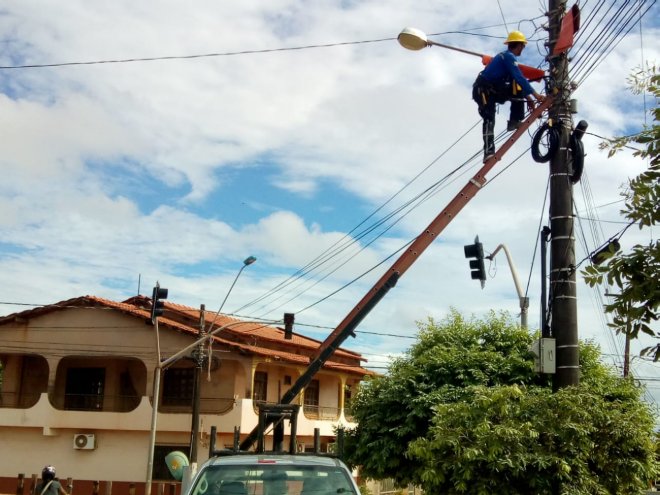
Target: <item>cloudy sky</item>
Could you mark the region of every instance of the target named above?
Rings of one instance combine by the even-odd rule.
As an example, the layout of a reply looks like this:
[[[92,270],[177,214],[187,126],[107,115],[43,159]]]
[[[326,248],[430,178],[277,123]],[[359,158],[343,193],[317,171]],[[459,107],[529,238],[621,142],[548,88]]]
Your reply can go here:
[[[520,61],[545,67],[544,2],[474,0],[460,5],[448,0],[362,0],[180,1],[112,2],[23,0],[5,3],[0,11],[0,127],[2,131],[0,199],[0,315],[87,294],[121,301],[139,292],[149,295],[156,281],[169,289],[171,301],[217,311],[248,254],[259,259],[243,271],[222,311],[252,318],[281,319],[284,312],[296,312],[296,331],[322,339],[339,323],[394,260],[395,253],[423,230],[478,169],[481,150],[480,121],[470,95],[472,82],[482,66],[480,58],[435,47],[415,52],[403,49],[395,40],[402,27],[416,26],[438,42],[481,53],[497,54],[509,29],[521,29],[531,40]],[[529,286],[531,327],[538,328],[541,273],[537,248],[539,226],[547,225],[547,164],[535,164],[527,150],[532,138],[526,135],[488,177],[493,181],[473,200],[365,320],[346,346],[364,353],[374,367],[385,366],[385,355],[402,351],[412,342],[418,320],[443,317],[453,307],[464,313],[482,315],[490,309],[519,312],[518,298],[504,252],[490,266],[485,290],[471,280],[463,249],[478,234],[487,253],[504,243],[510,251],[524,290]],[[625,226],[619,214],[621,185],[645,167],[625,152],[611,159],[597,148],[602,138],[638,131],[653,100],[628,92],[625,78],[643,63],[658,61],[658,10],[651,1],[582,1],[583,36],[572,53],[579,113],[574,118],[588,120],[586,174],[575,188],[575,202],[580,221],[576,255],[578,261]],[[606,328],[601,306],[605,298],[579,282],[579,337],[598,340],[610,360],[619,363],[622,345]],[[650,238],[633,227],[621,238],[624,247]],[[499,112],[496,133],[505,130],[508,109]],[[640,375],[654,374],[653,366],[636,359]]]

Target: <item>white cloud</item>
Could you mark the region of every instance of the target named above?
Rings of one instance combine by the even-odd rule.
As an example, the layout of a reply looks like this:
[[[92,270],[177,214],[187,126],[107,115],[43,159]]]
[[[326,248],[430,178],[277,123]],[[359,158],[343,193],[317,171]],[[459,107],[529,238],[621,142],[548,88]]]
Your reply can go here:
[[[394,40],[288,51],[279,48],[394,38],[403,26],[416,26],[432,34],[498,24],[501,13],[485,0],[456,5],[448,0],[405,2],[390,0],[344,1],[198,2],[189,5],[173,1],[92,3],[74,0],[59,4],[27,0],[8,5],[0,19],[7,41],[0,65],[105,60],[265,50],[277,51],[205,58],[0,71],[0,127],[3,133],[0,227],[4,249],[0,253],[0,300],[43,304],[87,293],[119,299],[135,294],[140,274],[143,288],[158,280],[169,286],[173,300],[195,306],[204,301],[210,308],[222,300],[245,256],[256,253],[260,261],[245,271],[226,308],[231,311],[260,296],[328,248],[428,166],[428,170],[379,213],[383,215],[416,196],[481,150],[479,118],[470,97],[472,81],[481,67],[479,58],[436,48],[415,53],[402,49]],[[489,176],[492,182],[478,195],[361,325],[365,330],[404,335],[416,333],[415,320],[445,315],[451,305],[467,313],[502,307],[516,312],[519,304],[504,259],[498,256],[497,272],[483,291],[470,278],[461,247],[479,234],[488,252],[502,242],[509,246],[522,279],[527,281],[536,244],[536,228],[548,215],[542,209],[548,165],[534,163],[526,152],[530,138],[524,138]],[[621,43],[576,92],[581,117],[590,121],[589,132],[608,137],[635,127],[641,120],[641,102],[626,91],[625,76],[644,59],[657,60],[657,29],[648,27],[643,56],[635,36]],[[476,170],[474,166],[404,218],[391,232],[359,254],[347,250],[345,267],[326,264],[326,280],[302,284],[260,311],[278,315],[285,309],[300,310],[328,295],[401,247],[429,223]],[[609,159],[597,148],[600,138],[586,135],[588,189],[575,188],[577,205],[617,202],[620,185],[644,166],[624,155]],[[322,326],[336,325],[385,271],[387,262],[356,283],[302,313],[299,320]],[[509,29],[519,27],[529,34],[542,19],[540,4],[500,1]],[[500,51],[501,39],[451,33],[435,39],[482,53]],[[585,335],[598,334],[598,310],[586,299],[579,312]],[[539,256],[530,284],[530,324],[538,322]],[[394,353],[409,342],[360,334],[354,345],[370,341]],[[542,59],[531,45],[522,60],[533,65]],[[616,220],[617,204],[598,210],[602,217]],[[505,26],[471,32],[504,37]],[[621,227],[604,223],[602,236],[606,239]],[[230,188],[239,188],[245,202],[236,206]],[[498,114],[498,131],[504,129],[507,107]],[[250,182],[233,181],[234,174],[252,174]],[[341,219],[321,216],[331,209]],[[519,154],[522,158],[503,170]]]

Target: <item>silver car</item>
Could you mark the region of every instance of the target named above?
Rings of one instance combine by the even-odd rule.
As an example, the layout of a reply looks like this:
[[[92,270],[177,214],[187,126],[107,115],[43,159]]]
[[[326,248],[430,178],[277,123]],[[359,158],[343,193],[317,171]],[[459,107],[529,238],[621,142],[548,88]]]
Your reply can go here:
[[[336,458],[316,455],[264,454],[238,454],[213,457],[201,466],[191,483],[186,495],[332,495],[338,494],[359,495],[359,490],[349,470],[343,462]]]

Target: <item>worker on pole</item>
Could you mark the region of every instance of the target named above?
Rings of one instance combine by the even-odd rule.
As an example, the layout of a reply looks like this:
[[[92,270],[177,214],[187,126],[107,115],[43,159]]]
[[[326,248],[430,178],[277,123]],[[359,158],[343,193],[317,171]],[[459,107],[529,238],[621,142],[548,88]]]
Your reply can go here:
[[[495,154],[494,132],[496,108],[497,103],[511,102],[510,115],[507,127],[507,131],[513,131],[517,129],[524,118],[524,101],[527,100],[529,111],[535,109],[535,103],[544,101],[544,96],[535,91],[522,73],[518,65],[517,59],[521,54],[527,43],[525,36],[519,31],[512,31],[508,36],[505,42],[507,49],[493,58],[478,76],[473,85],[473,98],[477,104],[479,113],[483,120],[484,162]]]

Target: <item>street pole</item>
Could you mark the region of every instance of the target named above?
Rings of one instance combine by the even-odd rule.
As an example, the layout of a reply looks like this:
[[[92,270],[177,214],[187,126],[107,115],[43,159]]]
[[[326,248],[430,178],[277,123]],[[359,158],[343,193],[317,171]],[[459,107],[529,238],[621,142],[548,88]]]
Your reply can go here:
[[[562,19],[567,3],[563,0],[549,0],[548,16],[549,20],[549,39],[548,46],[550,75],[555,84],[551,89],[555,94],[554,102],[550,109],[549,115],[553,128],[557,130],[559,141],[556,153],[551,157],[550,168],[550,219],[551,241],[550,280],[552,298],[551,305],[552,318],[551,323],[552,336],[556,339],[556,372],[553,383],[553,390],[579,384],[579,363],[576,286],[574,223],[572,188],[569,166],[570,135],[572,131],[572,121],[570,105],[571,90],[568,72],[569,67],[567,51],[554,55],[554,47],[559,37]]]
[[[158,331],[158,318],[155,322],[157,353],[158,360],[154,373],[151,426],[150,428],[149,445],[149,449],[145,487],[145,495],[151,495],[152,474],[154,461],[154,452],[157,428],[158,405],[160,393],[161,376],[163,371],[172,364],[183,357],[187,355],[192,351],[202,345],[227,328],[244,324],[265,324],[265,321],[235,321],[219,327],[205,333],[204,335],[194,342],[180,350],[168,358],[161,361],[160,345]]]
[[[485,257],[492,261],[500,250],[504,251],[506,256],[519,300],[519,303],[521,312],[520,316],[521,320],[521,327],[524,329],[528,329],[528,316],[529,298],[524,295],[517,272],[510,253],[506,245],[501,244],[488,256]]]
[[[152,412],[150,433],[149,440],[149,446],[147,468],[145,487],[145,495],[151,495],[153,466],[154,462],[154,451],[156,435],[158,408],[160,392],[161,369],[160,360],[160,346],[159,335],[158,318],[155,317],[154,326],[156,341],[156,352],[157,362],[154,371],[152,399]]]
[[[190,447],[190,466],[193,473],[196,471],[198,444],[200,407],[201,399],[201,381],[204,358],[203,346],[201,342],[193,352],[195,363],[194,375],[193,394],[192,417]],[[202,338],[205,334],[205,304],[200,304],[200,318],[198,334],[198,338]]]

